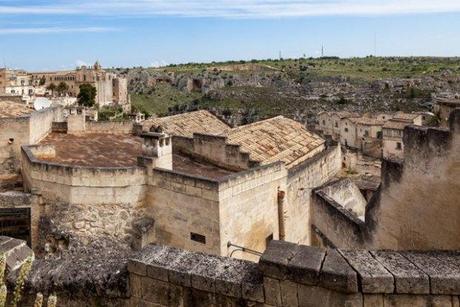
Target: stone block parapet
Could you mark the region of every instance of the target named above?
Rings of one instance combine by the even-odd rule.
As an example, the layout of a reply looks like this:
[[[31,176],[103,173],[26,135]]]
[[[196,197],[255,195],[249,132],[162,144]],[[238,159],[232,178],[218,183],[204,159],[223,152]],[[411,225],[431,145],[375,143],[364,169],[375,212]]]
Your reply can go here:
[[[258,264],[246,261],[191,252],[164,246],[150,245],[129,261],[128,268],[130,275],[131,303],[135,305],[175,306],[191,304],[195,306],[220,306],[220,304],[241,304],[245,306],[256,306],[261,303],[267,306],[439,306],[457,306],[460,293],[460,252],[408,252],[324,249],[279,241],[272,241],[261,257]]]

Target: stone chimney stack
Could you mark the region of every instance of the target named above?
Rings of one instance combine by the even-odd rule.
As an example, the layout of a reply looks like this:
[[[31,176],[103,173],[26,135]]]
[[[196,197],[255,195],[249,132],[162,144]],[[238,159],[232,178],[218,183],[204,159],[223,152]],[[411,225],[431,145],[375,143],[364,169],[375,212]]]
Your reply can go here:
[[[141,136],[143,139],[142,152],[142,156],[138,158],[138,165],[152,168],[156,168],[154,167],[170,170],[172,170],[172,139],[169,135],[162,133],[149,132],[147,133],[142,133]]]

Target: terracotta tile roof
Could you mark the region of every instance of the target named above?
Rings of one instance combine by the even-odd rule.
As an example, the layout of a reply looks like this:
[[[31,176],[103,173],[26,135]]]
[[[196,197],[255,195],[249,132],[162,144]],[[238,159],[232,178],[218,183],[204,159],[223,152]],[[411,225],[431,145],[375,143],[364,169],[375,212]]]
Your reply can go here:
[[[391,129],[402,130],[407,126],[412,124],[411,122],[394,120],[389,120],[384,124],[383,129]]]
[[[379,120],[375,118],[362,116],[363,117],[359,117],[349,118],[353,123],[361,125],[374,126],[382,126],[384,123],[384,121]]]
[[[278,116],[270,119],[243,126],[230,130],[225,134],[228,138],[228,143],[241,145],[242,151],[249,153],[252,160],[267,164],[278,161],[284,161],[288,168],[292,167],[310,157],[308,154],[319,147],[325,142],[321,137],[306,130],[303,125],[295,121],[282,116]]]
[[[13,118],[22,116],[27,115],[33,112],[34,110],[30,108],[29,108],[25,105],[9,101],[0,101],[0,118]]]
[[[143,129],[148,131],[153,127],[154,129],[160,126],[163,130],[165,132],[172,135],[189,137],[193,137],[193,133],[216,134],[221,134],[230,129],[229,126],[214,115],[209,112],[204,110],[203,110],[164,117],[148,119],[142,123]]]
[[[398,112],[398,114],[397,112],[393,118],[393,120],[404,121],[413,122],[417,117],[421,116],[421,114],[411,113],[406,113]]]

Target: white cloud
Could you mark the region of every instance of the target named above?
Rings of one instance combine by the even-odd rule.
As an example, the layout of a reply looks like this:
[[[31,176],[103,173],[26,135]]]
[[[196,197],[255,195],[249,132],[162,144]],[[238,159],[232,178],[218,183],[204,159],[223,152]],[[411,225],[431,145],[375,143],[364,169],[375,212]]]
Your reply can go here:
[[[239,18],[260,18],[341,15],[382,15],[428,13],[451,12],[460,12],[460,0],[454,0],[146,0],[102,0],[98,1],[90,0],[78,0],[72,1],[58,0],[50,1],[46,4],[38,6],[14,6],[0,5],[0,15],[13,14],[62,14],[126,16],[133,15],[166,15],[190,17],[216,17]]]
[[[113,28],[97,27],[80,27],[76,28],[54,27],[39,27],[35,28],[4,28],[0,29],[0,35],[28,34],[38,34],[61,33],[68,33],[89,32],[94,32],[92,33],[113,31],[117,30]]]

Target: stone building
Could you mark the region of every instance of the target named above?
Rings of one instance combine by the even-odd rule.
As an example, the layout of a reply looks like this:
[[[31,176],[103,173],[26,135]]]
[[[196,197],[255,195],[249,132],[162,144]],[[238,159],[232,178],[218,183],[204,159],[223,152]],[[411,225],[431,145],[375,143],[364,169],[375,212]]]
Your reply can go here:
[[[93,67],[82,66],[73,71],[43,72],[35,72],[31,73],[20,70],[0,69],[0,95],[22,96],[24,101],[28,102],[32,101],[35,95],[43,95],[47,92],[46,88],[51,84],[57,85],[62,82],[68,85],[68,90],[65,94],[73,97],[77,97],[79,93],[79,87],[83,84],[92,84],[97,90],[96,102],[99,106],[114,105],[121,106],[126,112],[130,111],[130,102],[127,87],[127,79],[110,72],[105,71],[97,61]]]
[[[413,125],[422,126],[426,121],[426,115],[422,113],[415,113],[409,114],[398,112],[392,119],[386,122],[383,126],[383,147],[382,145],[383,153],[382,151],[383,158],[392,159],[403,159],[404,155],[404,146],[403,142],[404,130],[406,126]]]
[[[412,125],[405,127],[403,135],[404,153],[404,160],[384,159],[382,166],[382,183],[377,193],[363,206],[362,196],[356,193],[356,188],[353,184],[341,181],[318,188],[313,192],[311,225],[315,236],[312,242],[316,245],[344,248],[359,248],[405,250],[456,250],[460,248],[458,237],[460,230],[458,218],[460,214],[459,197],[459,163],[458,159],[460,128],[460,109],[456,109],[450,116],[450,130]],[[364,209],[364,221],[361,217]]]
[[[359,114],[350,112],[329,112],[323,111],[318,114],[318,124],[316,130],[320,131],[324,135],[328,135],[332,137],[332,139],[338,142],[340,141],[341,129],[340,125],[342,120],[346,118],[357,117],[359,116]]]
[[[457,95],[445,95],[439,96],[434,98],[434,113],[439,117],[441,126],[444,127],[448,127],[449,121],[448,123],[449,117],[449,116],[455,109],[460,107],[460,94],[455,94]]]
[[[206,111],[201,111],[144,122],[144,128],[131,122],[87,122],[85,112],[71,112],[66,119],[60,118],[57,111],[44,110],[41,114],[50,114],[42,123],[43,129],[34,133],[37,137],[18,140],[14,158],[20,161],[23,184],[26,191],[36,193],[41,199],[40,204],[31,204],[32,216],[39,216],[41,221],[53,221],[54,228],[84,242],[97,238],[113,240],[138,248],[152,242],[170,245],[190,250],[256,260],[271,239],[282,239],[298,243],[309,243],[311,232],[305,224],[309,219],[310,192],[314,187],[324,184],[337,174],[341,167],[341,152],[339,146],[327,146],[320,137],[304,129],[301,124],[281,116],[233,129]],[[36,246],[41,239],[34,225],[32,237],[32,243]],[[54,230],[44,227],[40,231],[52,236]],[[30,118],[35,118],[37,112],[32,112]]]
[[[73,71],[43,72],[38,72],[30,73],[34,85],[38,86],[45,81],[43,86],[46,87],[53,83],[57,86],[61,81],[67,84],[69,89],[67,93],[75,98],[79,93],[79,87],[83,84],[92,84],[97,90],[96,102],[99,106],[112,105],[118,105],[124,107],[129,106],[129,100],[127,88],[127,80],[124,78],[112,73],[105,71],[97,61],[92,67],[82,66]]]
[[[4,68],[0,68],[0,96],[5,95],[18,96],[22,97],[22,100],[28,102],[35,93],[35,88],[32,80],[32,76],[26,72],[21,70],[13,70]]]

